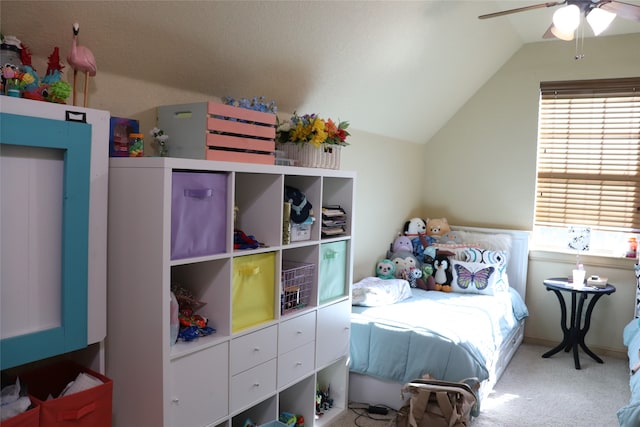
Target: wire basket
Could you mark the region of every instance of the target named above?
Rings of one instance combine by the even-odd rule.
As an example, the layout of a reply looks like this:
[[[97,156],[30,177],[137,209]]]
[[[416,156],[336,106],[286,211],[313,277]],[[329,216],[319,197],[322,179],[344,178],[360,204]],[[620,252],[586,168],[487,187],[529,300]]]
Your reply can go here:
[[[310,304],[315,266],[314,264],[289,261],[283,261],[281,280],[281,314],[283,315],[305,307]]]

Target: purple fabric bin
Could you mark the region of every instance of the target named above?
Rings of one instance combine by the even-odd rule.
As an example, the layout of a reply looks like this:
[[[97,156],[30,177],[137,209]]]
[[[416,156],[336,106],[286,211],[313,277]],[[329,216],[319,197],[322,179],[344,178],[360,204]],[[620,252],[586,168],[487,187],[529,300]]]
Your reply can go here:
[[[227,173],[173,172],[172,177],[171,238],[171,259],[177,259],[211,255],[226,252],[227,228]]]

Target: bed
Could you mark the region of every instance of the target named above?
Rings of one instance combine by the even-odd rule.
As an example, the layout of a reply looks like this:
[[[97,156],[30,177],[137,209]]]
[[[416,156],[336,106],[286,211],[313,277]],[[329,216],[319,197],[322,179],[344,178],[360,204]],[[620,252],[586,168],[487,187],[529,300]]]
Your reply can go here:
[[[481,381],[480,400],[489,393],[502,374],[523,339],[524,323],[528,313],[525,303],[529,233],[525,231],[468,227],[451,227],[462,239],[453,245],[457,260],[467,248],[480,248],[488,253],[503,251],[507,256],[501,271],[509,286],[500,291],[486,294],[454,292],[448,293],[411,288],[411,297],[392,304],[352,307],[351,323],[349,401],[388,406],[397,410],[404,404],[400,391],[403,384],[427,373],[438,379],[456,381],[475,376]]]

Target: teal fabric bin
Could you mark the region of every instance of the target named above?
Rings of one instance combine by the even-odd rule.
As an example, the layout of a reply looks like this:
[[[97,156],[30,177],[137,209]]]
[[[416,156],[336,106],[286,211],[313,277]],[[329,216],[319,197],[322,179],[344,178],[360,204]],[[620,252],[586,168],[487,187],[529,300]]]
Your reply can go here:
[[[341,297],[347,295],[346,277],[347,273],[347,241],[338,241],[336,242],[326,243],[321,245],[319,277],[319,303],[322,304]]]

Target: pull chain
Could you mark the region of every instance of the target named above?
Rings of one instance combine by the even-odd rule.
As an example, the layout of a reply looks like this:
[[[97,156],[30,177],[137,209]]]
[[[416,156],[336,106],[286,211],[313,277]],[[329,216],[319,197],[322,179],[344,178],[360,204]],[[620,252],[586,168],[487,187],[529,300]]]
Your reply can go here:
[[[580,20],[581,21],[577,31],[579,35],[575,40],[576,40],[576,49],[574,59],[577,61],[582,60],[584,57],[584,24],[582,21],[582,16]]]

